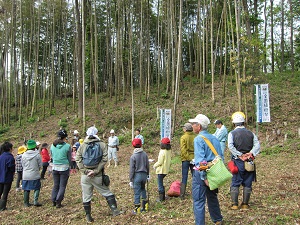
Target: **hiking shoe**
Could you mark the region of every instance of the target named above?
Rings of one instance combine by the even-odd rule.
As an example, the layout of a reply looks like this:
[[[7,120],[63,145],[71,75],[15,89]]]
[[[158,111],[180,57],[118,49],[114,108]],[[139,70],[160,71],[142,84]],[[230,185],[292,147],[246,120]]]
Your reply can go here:
[[[30,203],[24,203],[24,206],[27,207],[31,207],[33,205]]]
[[[233,204],[230,209],[233,210],[238,210],[239,209],[238,205],[235,205]]]
[[[33,206],[40,207],[42,206],[42,204],[38,202],[33,204],[35,205]]]
[[[242,203],[241,206],[241,210],[248,210],[250,208],[248,204]]]

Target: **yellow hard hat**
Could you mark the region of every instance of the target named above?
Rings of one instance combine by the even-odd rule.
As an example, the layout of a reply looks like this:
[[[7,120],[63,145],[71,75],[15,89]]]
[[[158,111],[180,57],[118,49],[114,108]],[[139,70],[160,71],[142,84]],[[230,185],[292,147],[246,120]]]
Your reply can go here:
[[[18,149],[18,153],[16,154],[22,154],[28,149],[24,146],[20,146]]]
[[[242,112],[238,111],[238,112],[233,113],[232,118],[232,123],[241,123],[245,122],[245,118],[246,118],[245,114]]]

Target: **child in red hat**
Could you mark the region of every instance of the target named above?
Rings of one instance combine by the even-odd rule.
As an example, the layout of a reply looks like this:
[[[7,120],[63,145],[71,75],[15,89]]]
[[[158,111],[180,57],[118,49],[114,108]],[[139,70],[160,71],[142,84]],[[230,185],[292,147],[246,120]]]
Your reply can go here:
[[[166,137],[161,140],[161,149],[159,153],[158,160],[154,165],[153,167],[156,171],[158,183],[159,201],[164,201],[165,199],[165,188],[163,184],[163,180],[165,176],[169,173],[171,161],[171,150],[170,139]]]
[[[135,138],[132,142],[132,147],[133,145],[134,149],[133,153],[130,158],[130,171],[129,175],[130,181],[130,185],[134,190],[134,202],[135,208],[133,212],[133,214],[138,214],[142,212],[147,212],[148,210],[148,206],[147,195],[145,186],[146,186],[147,179],[149,179],[149,162],[148,157],[145,151],[143,151],[141,139],[137,138]],[[140,204],[140,198],[142,198],[142,207]]]

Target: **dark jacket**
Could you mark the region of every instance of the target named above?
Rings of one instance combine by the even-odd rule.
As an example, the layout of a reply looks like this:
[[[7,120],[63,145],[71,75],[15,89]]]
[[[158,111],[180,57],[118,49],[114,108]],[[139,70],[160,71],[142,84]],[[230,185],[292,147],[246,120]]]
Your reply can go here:
[[[3,152],[0,156],[0,183],[11,183],[13,180],[15,169],[15,160],[13,156],[10,152]]]
[[[135,147],[134,152],[130,158],[130,171],[129,176],[130,182],[133,182],[134,177],[135,173],[139,172],[143,172],[147,173],[148,176],[149,174],[149,162],[147,154],[144,152],[142,148],[136,148]]]

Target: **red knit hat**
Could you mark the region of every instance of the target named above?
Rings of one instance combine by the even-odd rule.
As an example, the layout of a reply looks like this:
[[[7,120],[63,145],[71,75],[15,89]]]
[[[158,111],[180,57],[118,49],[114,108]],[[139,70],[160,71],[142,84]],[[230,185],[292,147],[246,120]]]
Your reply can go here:
[[[170,139],[166,137],[162,139],[161,142],[163,144],[170,144]]]
[[[132,146],[136,148],[140,148],[142,145],[142,143],[141,139],[137,138],[135,138],[134,140],[133,138],[132,145]]]

